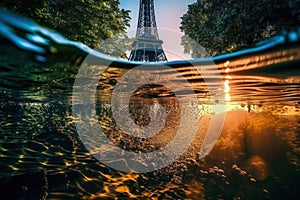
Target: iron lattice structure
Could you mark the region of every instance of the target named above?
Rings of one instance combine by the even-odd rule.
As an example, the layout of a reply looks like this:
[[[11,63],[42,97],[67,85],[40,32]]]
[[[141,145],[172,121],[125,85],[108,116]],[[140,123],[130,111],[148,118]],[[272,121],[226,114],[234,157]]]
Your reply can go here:
[[[166,56],[162,47],[163,41],[159,39],[158,33],[155,16],[154,4],[154,0],[140,0],[139,16],[136,35],[136,40],[134,43],[134,50],[132,50],[129,59],[131,61],[154,62],[160,62],[167,61]]]

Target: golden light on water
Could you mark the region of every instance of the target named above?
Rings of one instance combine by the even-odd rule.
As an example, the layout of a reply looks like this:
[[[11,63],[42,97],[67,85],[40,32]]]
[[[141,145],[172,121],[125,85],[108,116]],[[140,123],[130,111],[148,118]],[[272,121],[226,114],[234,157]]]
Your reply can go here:
[[[228,67],[230,63],[230,61],[228,61],[224,63],[224,67]]]
[[[300,115],[299,82],[300,44],[291,42],[260,51],[242,54],[229,54],[215,59],[216,68],[200,59],[166,63],[171,69],[154,68],[133,79],[121,78],[129,71],[134,70],[137,64],[115,61],[108,67],[101,63],[108,58],[102,55],[93,54],[93,61],[85,63],[87,72],[77,77],[77,70],[83,52],[73,46],[64,46],[51,39],[51,44],[40,46],[44,49],[58,47],[56,54],[47,54],[55,63],[48,65],[32,64],[30,55],[37,56],[31,52],[15,51],[16,46],[11,47],[12,41],[6,41],[5,36],[1,67],[3,68],[1,90],[0,123],[1,137],[0,142],[1,174],[0,191],[4,195],[9,193],[11,199],[154,199],[282,199],[300,195],[297,185],[300,179],[299,171],[300,167],[299,128]],[[83,144],[83,139],[94,145],[92,137],[98,138],[98,131],[90,135],[95,127],[82,127],[83,132],[88,133],[86,138],[80,137],[76,122],[90,124],[101,125],[105,134],[102,138],[108,138],[112,144],[100,152],[107,160],[113,157],[112,150],[114,146],[129,152],[139,153],[139,157],[126,160],[116,159],[116,163],[129,169],[132,162],[144,169],[158,163],[146,163],[144,158],[163,161],[183,146],[184,140],[178,141],[170,153],[152,155],[148,154],[170,144],[182,124],[188,124],[184,130],[185,138],[192,138],[187,133],[190,129],[199,131],[189,144],[189,149],[179,158],[169,165],[154,172],[144,173],[124,173],[105,165],[93,156],[99,152],[96,145],[94,151],[89,151]],[[118,85],[138,86],[129,102],[130,117],[139,128],[151,124],[153,105],[161,104],[165,109],[166,117],[160,111],[153,113],[166,121],[164,128],[148,139],[136,138],[123,132],[116,122],[111,106],[111,95]],[[180,107],[176,97],[186,99],[195,93],[198,99],[198,109],[191,110],[186,117],[181,117],[185,107]],[[22,32],[37,35],[28,29],[22,30],[4,23],[19,36],[31,43]],[[222,123],[221,135],[215,145],[211,143],[215,137],[217,131],[212,131],[211,136],[208,129]],[[192,112],[200,112],[199,127],[192,126]],[[84,85],[82,93],[75,93],[74,79],[81,78],[80,84]],[[213,149],[203,158],[199,158],[200,151],[214,145]],[[81,115],[76,116],[71,112],[74,108],[82,110]],[[93,119],[89,114],[92,109],[96,109],[97,118]],[[93,101],[79,101],[81,95]],[[144,83],[145,77],[152,79],[148,85]],[[120,101],[117,108],[127,110]],[[127,95],[128,91],[124,88],[120,93]],[[18,56],[22,58],[22,63],[16,62]],[[177,52],[171,52],[174,56],[181,57]],[[96,80],[94,84],[89,84],[89,80]],[[225,116],[224,123],[218,120]],[[96,103],[95,108],[89,105]],[[101,64],[96,64],[99,58]]]
[[[228,81],[232,79],[232,77],[228,75],[225,78],[224,87],[225,97],[225,101],[228,102],[231,100],[230,91],[230,81]],[[225,73],[229,73],[230,72],[230,68],[229,67],[230,61],[228,61],[224,63],[224,67],[226,67]]]
[[[230,85],[228,84],[230,84],[229,80],[226,80],[224,83],[224,87],[225,97],[225,101],[227,101],[227,102],[231,100],[231,97],[229,91],[230,93]]]

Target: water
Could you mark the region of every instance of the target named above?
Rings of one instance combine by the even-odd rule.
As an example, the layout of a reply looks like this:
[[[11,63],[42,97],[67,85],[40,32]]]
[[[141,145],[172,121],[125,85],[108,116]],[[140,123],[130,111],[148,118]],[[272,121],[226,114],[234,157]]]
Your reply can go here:
[[[127,74],[134,68],[141,64],[112,59],[81,44],[67,40],[58,34],[23,18],[1,11],[0,16],[0,131],[0,194],[11,199],[254,199],[296,199],[300,196],[298,186],[300,179],[300,91],[300,75],[299,68],[300,48],[299,30],[283,33],[252,48],[246,50],[211,58],[201,58],[189,61],[177,61],[160,64],[147,65],[150,76],[145,75],[142,70],[135,70],[132,76]],[[77,130],[81,123],[98,123],[107,137],[115,145],[129,152],[152,152],[165,146],[172,140],[179,129],[181,121],[192,122],[191,115],[182,116],[183,110],[189,108],[188,100],[196,94],[199,106],[193,107],[200,116],[200,127],[187,151],[174,162],[160,169],[143,173],[123,172],[132,170],[138,165],[139,169],[150,169],[147,163],[134,160],[132,164],[122,160],[117,164],[127,170],[116,170],[97,160],[97,154],[91,153]],[[118,83],[137,87],[129,102],[130,117],[138,126],[145,127],[151,123],[151,108],[155,105],[161,104],[167,112],[165,126],[159,134],[147,139],[131,136],[124,133],[116,123],[111,103],[112,95]],[[209,124],[215,116],[226,116],[220,137],[214,146],[205,146],[206,152],[202,149]],[[117,112],[127,109],[125,99],[127,94],[126,90],[117,94]],[[145,78],[156,77],[160,84],[144,84],[143,74]],[[101,155],[108,158],[114,154],[113,149],[108,148],[101,151]],[[95,104],[97,119],[92,117],[89,106]],[[82,66],[84,62],[90,71],[85,73],[78,73]],[[160,154],[156,159],[166,159],[172,156]],[[86,129],[87,136],[93,137],[91,129]],[[196,129],[192,126],[185,128],[187,132]],[[226,115],[222,115],[222,109],[213,108],[226,108]],[[192,89],[185,85],[185,80],[191,85]],[[201,158],[201,153],[205,152],[209,154]],[[176,146],[182,146],[183,141]],[[134,82],[128,78],[134,78]]]

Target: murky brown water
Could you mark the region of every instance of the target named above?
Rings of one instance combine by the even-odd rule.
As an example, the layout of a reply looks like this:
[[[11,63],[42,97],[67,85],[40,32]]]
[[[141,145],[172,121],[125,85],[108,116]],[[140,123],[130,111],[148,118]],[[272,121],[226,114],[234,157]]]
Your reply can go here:
[[[0,195],[12,199],[193,199],[295,199],[300,196],[298,186],[300,179],[300,106],[299,42],[288,43],[261,50],[224,55],[212,59],[202,59],[164,63],[168,68],[153,67],[146,76],[159,78],[159,83],[144,84],[143,71],[138,70],[127,80],[125,74],[140,64],[121,61],[114,62],[95,53],[95,63],[88,63],[89,73],[78,75],[79,67],[90,50],[82,48],[66,40],[58,42],[55,37],[43,34],[37,25],[24,22],[22,35],[16,27],[15,21],[0,19],[13,30],[12,34],[23,37],[23,31],[49,39],[49,45],[39,45],[48,51],[44,54],[38,53],[31,49],[24,50],[21,44],[17,48],[18,40],[12,41],[0,32],[0,178]],[[129,92],[118,92],[116,113],[122,115],[127,112],[136,126],[145,127],[151,123],[153,115],[165,121],[163,128],[156,134],[148,138],[132,136],[121,129],[112,110],[112,93],[118,85],[137,86],[126,107],[123,100]],[[95,124],[102,128],[104,135],[113,145],[128,152],[138,153],[142,156],[135,160],[122,159],[112,160],[125,170],[117,170],[106,165],[95,158],[99,155],[108,159],[115,156],[114,148],[105,148],[99,153],[94,139],[99,137],[98,133],[88,128],[82,129],[92,145],[88,147],[78,129],[81,124]],[[178,151],[187,140],[192,139],[187,149],[178,159],[162,168],[144,173],[123,172],[134,169],[153,169],[157,163],[164,163],[173,155],[167,153],[149,157],[153,164],[144,162],[145,155],[166,147],[176,136],[182,122],[185,124],[183,133],[195,132],[195,138],[186,133],[185,140],[177,141],[171,150]],[[213,129],[225,116],[219,138],[217,132],[212,131],[210,136],[206,138],[210,125]],[[196,106],[188,101],[193,94],[197,96]],[[159,104],[164,108],[165,115],[155,110]],[[37,56],[44,56],[47,62],[37,62]],[[197,129],[192,123],[196,119],[192,116],[199,116]],[[80,78],[81,84],[73,86],[76,76]],[[95,108],[96,119],[91,114],[91,108]],[[101,65],[97,62],[108,62],[110,66]],[[73,112],[80,107],[80,116]],[[188,109],[191,115],[181,115]],[[185,80],[189,83],[190,88],[183,84]],[[211,138],[218,138],[215,145]],[[82,87],[84,92],[75,92]],[[221,109],[226,104],[225,114]]]
[[[49,199],[56,198],[62,199],[73,198],[94,199],[105,198],[112,199],[116,198],[157,199],[195,199],[238,198],[244,199],[253,198],[293,197],[298,194],[297,185],[299,178],[299,115],[283,115],[273,114],[269,111],[232,111],[227,113],[224,128],[221,136],[211,152],[202,159],[198,159],[199,145],[203,140],[203,131],[198,133],[189,151],[171,165],[157,171],[143,174],[125,173],[107,167],[92,157],[85,149],[75,131],[74,122],[70,112],[61,112],[67,108],[63,105],[37,104],[11,104],[1,105],[1,193],[9,193],[12,197],[35,198],[39,196]],[[151,150],[145,141],[132,140],[126,137],[121,140],[115,129],[111,127],[109,116],[103,116],[102,122],[107,130],[112,130],[108,134],[112,141],[120,145],[122,140],[123,148],[128,150],[138,149]],[[159,142],[158,146],[169,139],[163,136],[173,136],[170,130],[169,134],[157,136],[147,143],[153,145],[155,140]],[[208,124],[209,116],[203,116],[201,125]],[[170,120],[176,124],[176,117]]]

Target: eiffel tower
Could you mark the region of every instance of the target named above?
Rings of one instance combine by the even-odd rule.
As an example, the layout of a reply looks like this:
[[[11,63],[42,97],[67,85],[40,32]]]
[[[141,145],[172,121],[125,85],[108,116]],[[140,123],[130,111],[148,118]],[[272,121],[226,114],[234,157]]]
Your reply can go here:
[[[154,62],[160,62],[167,61],[167,59],[163,49],[162,50],[162,45],[163,41],[159,39],[158,33],[155,16],[154,4],[154,0],[140,0],[139,16],[136,35],[136,40],[134,43],[134,50],[132,50],[129,59],[131,61]]]

